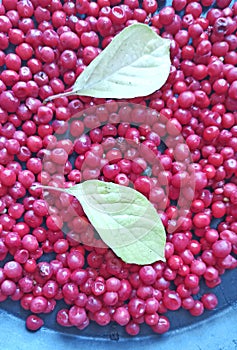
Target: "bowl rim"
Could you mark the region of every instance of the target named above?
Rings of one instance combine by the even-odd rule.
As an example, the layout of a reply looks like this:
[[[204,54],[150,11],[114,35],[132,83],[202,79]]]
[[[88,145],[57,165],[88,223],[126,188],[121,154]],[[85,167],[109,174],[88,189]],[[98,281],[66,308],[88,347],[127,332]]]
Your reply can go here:
[[[51,350],[57,343],[57,350],[71,349],[74,345],[76,347],[81,346],[84,350],[88,350],[95,346],[99,350],[106,350],[104,349],[114,350],[126,346],[126,350],[157,350],[168,350],[166,349],[187,350],[215,350],[220,349],[237,350],[237,302],[235,301],[230,305],[217,313],[205,319],[188,326],[172,330],[161,336],[157,334],[157,342],[154,335],[141,338],[141,337],[122,338],[117,341],[112,340],[108,338],[102,338],[96,337],[92,339],[88,337],[63,333],[44,327],[36,333],[28,331],[24,325],[25,321],[10,313],[5,310],[0,309],[1,328],[0,329],[0,345],[6,349],[37,350]]]

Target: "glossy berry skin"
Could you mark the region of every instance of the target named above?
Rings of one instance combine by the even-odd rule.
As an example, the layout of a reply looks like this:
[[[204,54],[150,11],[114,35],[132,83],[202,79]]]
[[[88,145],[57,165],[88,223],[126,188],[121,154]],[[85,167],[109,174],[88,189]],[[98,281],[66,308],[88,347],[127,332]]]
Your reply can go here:
[[[180,308],[181,304],[181,299],[177,293],[170,291],[171,292],[166,292],[163,300],[166,307],[170,310],[176,310]]]
[[[2,184],[6,186],[10,186],[9,187],[14,185],[16,181],[16,175],[14,171],[9,169],[4,169],[4,170],[0,172],[0,179]]]
[[[110,18],[112,22],[112,23],[117,25],[125,23],[127,19],[126,14],[126,13],[122,7],[118,6],[114,6],[111,11]]]
[[[26,320],[26,327],[31,331],[36,331],[40,329],[43,325],[44,324],[43,320],[39,317],[35,315],[30,315]]]
[[[148,195],[150,191],[151,187],[150,181],[148,177],[144,176],[141,176],[136,179],[138,180],[135,180],[134,185],[135,189],[145,195]]]
[[[107,164],[109,165],[105,165],[103,169],[103,173],[106,178],[111,179],[115,178],[119,173],[119,166],[116,164],[110,164],[112,165]]]
[[[113,316],[113,318],[119,325],[124,326],[129,323],[130,317],[129,313],[127,309],[123,307],[118,307],[120,308],[117,308]]]
[[[39,313],[45,312],[47,305],[47,299],[43,298],[45,297],[40,296],[39,297],[35,297],[31,302],[30,307],[31,312],[36,313],[36,314]]]
[[[164,8],[160,11],[159,16],[160,21],[162,25],[167,25],[171,24],[174,18],[175,11],[174,11],[173,7],[168,7],[168,6]]]
[[[140,269],[139,274],[139,275],[142,281],[147,285],[153,284],[155,282],[157,275],[155,270],[150,266],[144,266]]]
[[[86,319],[86,314],[84,309],[76,306],[72,306],[69,311],[69,320],[70,324],[77,326],[83,325],[82,324]]]

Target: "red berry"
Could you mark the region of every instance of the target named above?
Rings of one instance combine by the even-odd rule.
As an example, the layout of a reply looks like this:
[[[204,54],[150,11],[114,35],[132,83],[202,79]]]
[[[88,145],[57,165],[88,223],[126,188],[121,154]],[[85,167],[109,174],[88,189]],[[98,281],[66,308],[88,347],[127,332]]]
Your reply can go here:
[[[44,324],[43,320],[39,317],[35,315],[31,315],[27,317],[26,322],[26,327],[31,331],[36,331],[40,329]]]

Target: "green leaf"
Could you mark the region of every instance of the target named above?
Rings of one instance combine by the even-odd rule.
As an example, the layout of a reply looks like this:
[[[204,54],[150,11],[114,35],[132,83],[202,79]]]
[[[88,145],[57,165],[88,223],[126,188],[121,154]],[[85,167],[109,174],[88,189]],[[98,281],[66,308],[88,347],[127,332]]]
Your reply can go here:
[[[104,242],[125,262],[143,265],[152,263],[159,260],[165,261],[164,252],[166,238],[166,234],[161,219],[153,206],[144,195],[134,189],[116,184],[94,180],[89,180],[82,183],[66,189],[62,189],[52,188],[55,190],[59,190],[75,196],[80,202],[88,218]]]
[[[116,35],[112,41],[86,68],[77,79],[73,87],[72,91],[50,97],[46,100],[50,100],[62,96],[75,95],[75,94],[101,98],[131,98],[149,95],[164,85],[168,77],[170,70],[170,40],[161,38],[147,25],[138,23],[129,26]]]

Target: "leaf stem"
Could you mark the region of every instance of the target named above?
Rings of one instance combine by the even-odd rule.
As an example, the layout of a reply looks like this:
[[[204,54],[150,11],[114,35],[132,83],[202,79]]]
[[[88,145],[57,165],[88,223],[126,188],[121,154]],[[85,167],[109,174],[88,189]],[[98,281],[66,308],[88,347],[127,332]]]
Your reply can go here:
[[[63,188],[59,188],[52,186],[39,185],[39,187],[41,187],[43,189],[48,190],[46,189],[56,191],[64,193],[65,191],[65,189]]]
[[[65,91],[67,92],[57,94],[52,96],[47,97],[43,102],[44,104],[55,99],[68,96],[76,94],[77,93],[72,90],[68,91]]]

